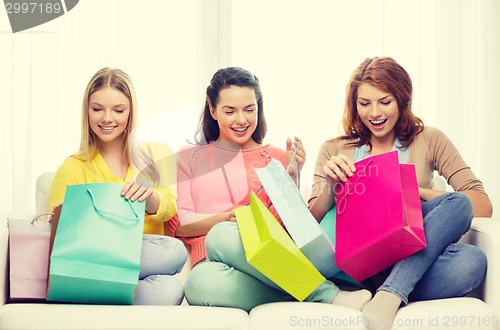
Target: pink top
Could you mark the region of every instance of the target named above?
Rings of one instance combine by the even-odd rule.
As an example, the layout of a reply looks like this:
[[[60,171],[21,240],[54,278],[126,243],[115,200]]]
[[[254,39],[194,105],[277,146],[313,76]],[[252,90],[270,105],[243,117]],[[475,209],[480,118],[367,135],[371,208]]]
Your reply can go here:
[[[172,233],[174,233],[179,223],[183,223],[183,218],[187,213],[207,214],[207,218],[211,215],[229,211],[237,207],[246,205],[249,201],[251,192],[257,192],[261,187],[261,183],[253,169],[265,167],[273,157],[286,166],[286,156],[283,150],[270,145],[263,146],[259,148],[248,150],[238,150],[223,148],[212,142],[206,145],[188,146],[177,153],[177,202],[178,214],[168,223]],[[205,235],[197,237],[184,237],[180,238],[191,247],[191,260],[192,266],[207,256],[204,244]],[[266,205],[271,205],[269,198],[263,188],[257,194]],[[275,209],[272,205],[270,209],[277,219],[281,222]]]

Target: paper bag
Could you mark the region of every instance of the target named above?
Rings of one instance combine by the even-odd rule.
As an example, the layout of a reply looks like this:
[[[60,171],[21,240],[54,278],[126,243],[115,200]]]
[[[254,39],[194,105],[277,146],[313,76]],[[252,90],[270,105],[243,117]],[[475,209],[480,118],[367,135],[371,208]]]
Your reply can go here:
[[[273,158],[266,168],[254,169],[288,232],[293,240],[299,248],[315,266],[324,277],[329,278],[341,270],[335,264],[335,248],[332,242],[320,225],[310,212],[302,197],[298,188],[281,163]]]
[[[250,205],[237,208],[235,213],[247,260],[250,264],[287,292],[301,302],[326,280],[295,244],[273,215],[254,193],[252,193]]]
[[[426,244],[423,226],[423,219],[414,164],[399,164],[397,151],[390,152],[370,157],[355,163],[356,169],[353,176],[344,183],[336,186],[337,199],[336,219],[336,264],[349,275],[357,281],[361,281],[407,257],[425,248]]]
[[[138,283],[139,277],[144,221],[145,202],[132,202],[121,196],[122,185],[110,183],[94,183],[68,186],[54,240],[50,260],[48,300],[70,302],[104,304],[133,304],[134,292]]]

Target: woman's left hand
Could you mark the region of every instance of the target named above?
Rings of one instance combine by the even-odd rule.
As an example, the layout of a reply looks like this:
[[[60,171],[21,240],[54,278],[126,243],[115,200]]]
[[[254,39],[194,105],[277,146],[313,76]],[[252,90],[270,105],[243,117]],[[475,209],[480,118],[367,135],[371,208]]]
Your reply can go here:
[[[305,162],[306,158],[306,154],[305,149],[302,142],[299,138],[295,137],[293,142],[290,138],[287,139],[286,144],[286,158],[287,164],[290,164],[288,168],[288,172],[291,177],[295,179],[295,169],[298,165],[299,174]],[[298,151],[295,153],[296,149]]]
[[[133,203],[133,201],[138,200],[141,202],[145,200],[150,196],[151,196],[154,191],[152,187],[147,182],[143,182],[143,180],[138,180],[135,178],[126,183],[124,186],[121,194],[127,199],[130,199]]]
[[[134,178],[126,183],[123,188],[121,193],[125,198],[130,200],[133,202],[136,200],[142,201],[146,201],[146,212],[150,214],[154,214],[157,210],[159,205],[157,195],[156,195],[152,186],[147,180],[142,180],[139,178]]]

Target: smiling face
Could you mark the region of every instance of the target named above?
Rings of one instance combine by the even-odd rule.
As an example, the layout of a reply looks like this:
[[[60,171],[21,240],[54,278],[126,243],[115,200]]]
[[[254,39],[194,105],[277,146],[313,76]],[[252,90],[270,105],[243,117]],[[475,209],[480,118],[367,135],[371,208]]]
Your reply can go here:
[[[89,98],[89,107],[88,111],[89,117],[89,123],[90,127],[97,137],[101,140],[104,145],[118,142],[123,143],[123,139],[121,137],[127,127],[129,121],[130,107],[130,100],[121,92],[114,88],[107,86],[92,93]]]
[[[219,136],[216,141],[221,145],[225,147],[247,149],[255,147],[257,143],[253,140],[252,135],[257,127],[258,119],[258,109],[257,102],[254,90],[248,87],[231,86],[231,87],[220,90],[218,100],[215,109],[211,106],[210,111],[213,119],[217,121],[219,128]]]
[[[392,146],[396,137],[394,129],[399,117],[399,110],[397,102],[394,96],[367,83],[364,83],[359,86],[357,100],[356,99],[357,110],[360,118],[364,124],[370,131],[372,135],[370,141],[374,144],[384,144]]]

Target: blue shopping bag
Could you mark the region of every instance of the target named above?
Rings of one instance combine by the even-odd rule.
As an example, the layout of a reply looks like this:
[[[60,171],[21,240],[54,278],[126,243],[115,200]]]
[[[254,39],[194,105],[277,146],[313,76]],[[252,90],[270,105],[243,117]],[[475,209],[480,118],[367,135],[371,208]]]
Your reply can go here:
[[[336,225],[336,205],[334,204],[332,208],[328,211],[321,221],[320,225],[332,242],[335,247]],[[361,288],[367,288],[365,286],[348,275],[344,271],[340,270],[328,279],[332,281],[337,284],[346,284],[354,287]]]
[[[335,264],[335,247],[331,240],[315,219],[308,209],[302,197],[298,188],[281,163],[273,158],[265,168],[257,169],[255,171],[282,221],[294,242],[324,277],[329,278],[341,270]]]
[[[123,185],[111,183],[94,183],[68,186],[56,231],[50,259],[47,300],[81,303],[108,304],[133,304],[134,292],[138,283],[139,275],[144,222],[145,202],[131,202],[120,195]]]

